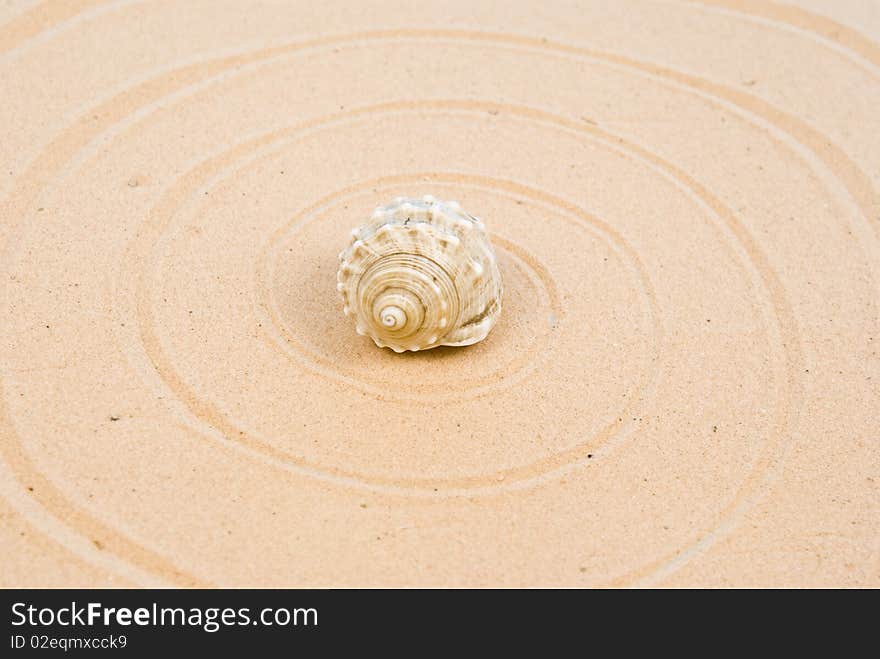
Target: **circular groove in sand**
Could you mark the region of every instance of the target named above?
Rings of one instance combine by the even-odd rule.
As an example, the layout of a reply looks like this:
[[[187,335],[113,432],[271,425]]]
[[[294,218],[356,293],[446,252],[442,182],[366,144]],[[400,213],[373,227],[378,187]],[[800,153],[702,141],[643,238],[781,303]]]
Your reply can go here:
[[[687,186],[693,191],[695,187],[704,203],[715,212],[723,213],[722,220],[736,222],[735,216],[719,202],[706,190],[702,190],[703,194],[699,194],[701,187],[681,172],[681,176],[672,176],[678,185]],[[753,486],[761,481],[764,471],[771,463],[775,456],[765,456],[747,481],[746,486]],[[735,511],[753,494],[748,487],[744,487],[738,496],[725,508],[725,512]],[[651,160],[659,162],[668,169],[677,170],[673,166],[660,160],[637,145],[627,145],[624,147],[630,149]],[[581,131],[586,130],[574,122],[538,113],[545,120],[556,121],[566,128]],[[517,473],[505,474],[505,485],[490,485],[489,491],[500,489],[509,489],[516,486]],[[581,448],[577,457],[572,456],[572,465],[583,458],[588,452],[597,451],[594,444],[589,444]],[[427,482],[418,485],[431,492],[437,484],[447,487],[461,486],[458,484]],[[510,112],[518,111],[524,113],[527,117],[536,111],[530,108],[515,108],[504,106],[505,111]],[[234,436],[235,427],[223,422],[220,426],[224,431],[224,435]],[[393,483],[385,483],[386,488],[390,485],[392,489],[403,484],[412,486],[412,483]],[[481,492],[484,488],[482,483],[467,483],[472,487],[478,488]],[[210,178],[213,171],[213,167],[202,173],[205,177]],[[339,474],[351,484],[352,474]],[[553,469],[564,469],[566,464],[554,465]],[[784,432],[785,425],[781,425],[777,427],[779,433]],[[463,492],[447,492],[447,494],[467,494],[467,490]],[[793,341],[789,340],[782,345],[796,345]],[[497,480],[497,476],[493,474],[488,480],[490,484],[493,479]],[[211,424],[217,424],[216,417],[211,417]],[[272,457],[284,460],[284,456],[273,455]],[[192,181],[193,187],[197,187],[198,181]],[[602,135],[603,131],[596,129],[597,134]],[[450,104],[446,102],[443,106],[449,108]],[[464,103],[465,106],[471,106],[471,103]],[[634,576],[642,575],[640,571]],[[267,448],[264,444],[263,448],[264,452]],[[262,139],[256,140],[262,144]],[[130,261],[137,261],[137,259],[130,259]],[[455,101],[451,105],[455,107]],[[783,409],[788,406],[784,404]],[[707,535],[712,534],[711,530]],[[355,478],[355,482],[360,479]]]
[[[195,393],[173,365],[156,332],[149,292],[152,273],[133,269],[122,280],[138,282],[135,293],[140,340],[150,364],[173,395],[183,402],[194,417],[226,438],[271,460],[335,482],[387,492],[408,493],[431,497],[475,495],[516,487],[519,481],[531,481],[582,461],[628,426],[623,420],[632,416],[643,403],[651,382],[657,375],[661,330],[656,299],[638,256],[614,229],[571,203],[521,184],[482,177],[427,173],[435,181],[449,180],[471,185],[477,180],[482,185],[532,198],[560,209],[578,223],[594,229],[601,228],[604,238],[630,257],[632,268],[639,274],[640,292],[652,318],[652,355],[646,360],[654,365],[654,371],[634,386],[626,404],[613,415],[614,419],[596,435],[563,452],[532,464],[467,478],[445,479],[421,479],[367,476],[333,465],[312,464],[296,455],[279,450],[264,439],[255,436],[233,422],[225,412],[206,398]],[[339,121],[340,115],[332,118],[311,120],[306,124],[249,140],[203,162],[181,176],[153,208],[147,221],[141,224],[124,260],[126,264],[153,263],[152,251],[180,206],[197,197],[206,182],[217,180],[217,172],[232,169],[239,158],[244,159],[253,150],[271,145],[283,137],[292,138],[303,132]],[[347,114],[358,118],[398,110],[472,110],[481,106],[472,102],[445,101],[433,103],[384,104],[376,107],[362,108]],[[296,214],[297,218],[315,212],[333,200],[337,202],[356,191],[388,182],[379,178],[354,186],[343,193],[334,193]],[[577,124],[530,109],[505,106],[505,110],[529,120],[539,117],[565,129],[578,128]],[[369,393],[406,401],[423,402],[427,399],[370,388]],[[349,385],[358,383],[341,377],[337,371],[324,371],[322,375]],[[542,354],[536,350],[526,354],[526,366],[521,371],[528,373],[528,360],[536,361]],[[420,174],[392,177],[394,181],[410,180],[426,175]],[[547,284],[551,291],[559,286],[551,281]],[[562,314],[563,310],[557,300],[553,305]],[[476,389],[474,393],[481,396],[487,392]],[[537,271],[541,266],[535,262],[531,267]]]
[[[375,179],[342,191],[333,192],[308,208],[297,212],[293,220],[275,232],[263,250],[259,252],[254,263],[258,312],[266,321],[262,326],[268,337],[286,354],[313,371],[334,381],[358,388],[385,401],[434,402],[441,400],[452,401],[487,395],[518,384],[525,376],[552,353],[552,343],[540,344],[550,336],[552,327],[548,324],[497,369],[484,375],[474,374],[464,382],[449,380],[422,386],[419,382],[411,383],[407,390],[401,390],[392,379],[383,378],[383,373],[358,372],[347,365],[336,363],[318,347],[284,321],[279,301],[270,288],[269,283],[283,256],[280,251],[281,240],[290,240],[295,233],[314,220],[319,213],[325,212],[369,188],[381,187],[388,190],[389,199],[402,188],[425,187],[438,183],[453,183],[459,188],[482,189],[504,196],[511,196],[511,188],[529,199],[530,193],[527,188],[503,182],[466,175],[453,175],[436,172],[422,172],[416,174]],[[564,308],[555,282],[545,266],[525,248],[508,238],[493,233],[491,238],[496,249],[525,273],[532,285],[536,288],[546,314],[552,314],[561,321],[564,317]],[[436,356],[428,352],[403,357],[429,360]]]

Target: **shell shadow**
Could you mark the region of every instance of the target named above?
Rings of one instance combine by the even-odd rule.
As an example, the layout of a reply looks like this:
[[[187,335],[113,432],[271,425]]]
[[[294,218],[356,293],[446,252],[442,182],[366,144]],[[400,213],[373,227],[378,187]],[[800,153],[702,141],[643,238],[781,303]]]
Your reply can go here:
[[[400,353],[396,353],[389,348],[381,348],[382,351],[388,353],[390,358],[397,360],[406,360],[413,363],[436,363],[442,361],[448,361],[452,359],[458,359],[466,355],[475,351],[478,344],[473,344],[466,346],[439,346],[425,350],[415,351],[417,352],[407,351]]]

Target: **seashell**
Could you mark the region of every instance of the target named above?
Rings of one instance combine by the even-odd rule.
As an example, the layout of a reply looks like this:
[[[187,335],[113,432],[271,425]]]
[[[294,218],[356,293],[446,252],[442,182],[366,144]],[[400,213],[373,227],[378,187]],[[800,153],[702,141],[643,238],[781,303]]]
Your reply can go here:
[[[426,195],[421,199],[397,197],[391,205],[377,207],[367,223],[353,231],[350,245],[340,253],[337,288],[342,296],[344,313],[355,319],[357,333],[371,337],[378,347],[388,347],[397,352],[422,350],[440,346],[464,346],[479,342],[487,336],[500,315],[502,288],[500,273],[484,224],[477,218],[465,213],[456,202],[445,202]]]

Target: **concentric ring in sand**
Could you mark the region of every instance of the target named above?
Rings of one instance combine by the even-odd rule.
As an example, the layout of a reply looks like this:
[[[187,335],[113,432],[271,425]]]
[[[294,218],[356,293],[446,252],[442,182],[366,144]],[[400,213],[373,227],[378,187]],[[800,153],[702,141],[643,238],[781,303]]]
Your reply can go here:
[[[530,289],[533,306],[518,309],[514,304],[511,313],[529,313],[528,321],[533,330],[525,339],[528,343],[496,349],[503,356],[498,364],[487,364],[489,371],[483,376],[477,368],[464,382],[457,378],[434,381],[424,371],[418,381],[409,376],[406,388],[400,388],[402,374],[393,372],[395,367],[407,363],[419,363],[422,370],[436,359],[454,359],[456,355],[465,356],[466,351],[439,350],[389,362],[381,369],[365,367],[368,360],[355,358],[339,364],[332,353],[341,343],[338,336],[296,328],[297,323],[325,313],[335,314],[324,320],[328,325],[339,322],[338,308],[327,309],[326,300],[315,302],[315,307],[306,311],[284,302],[272,290],[271,282],[280,276],[278,271],[295,267],[297,256],[288,245],[297,239],[298,234],[320,215],[329,215],[342,205],[355,210],[366,191],[383,193],[390,198],[403,189],[429,190],[439,184],[465,189],[489,190],[522,205],[522,198],[514,198],[507,188],[512,188],[528,199],[528,190],[505,182],[460,175],[444,175],[434,171],[370,181],[340,193],[331,193],[322,202],[296,214],[294,219],[276,232],[264,250],[260,250],[255,263],[258,304],[263,320],[262,327],[284,353],[331,379],[359,388],[384,400],[435,402],[439,400],[449,401],[490,394],[498,389],[514,386],[534,367],[553,353],[552,332],[563,320],[564,313],[556,283],[545,267],[525,248],[508,238],[492,235],[493,243],[507,271],[515,294],[520,296],[523,288]],[[372,350],[372,344],[355,339],[361,349]],[[293,287],[298,280],[294,274],[288,286]]]
[[[524,478],[532,479],[543,472],[558,469],[573,460],[584,459],[624,426],[623,420],[634,415],[634,403],[640,402],[647,384],[645,377],[621,390],[624,395],[624,401],[620,408],[601,415],[608,417],[608,421],[589,439],[581,440],[576,447],[567,447],[562,454],[543,458],[535,463],[496,469],[485,475],[470,474],[459,478],[425,478],[392,476],[388,474],[361,474],[338,465],[305,462],[295,453],[279,450],[277,441],[250,430],[256,419],[252,416],[245,420],[233,421],[221,405],[211,400],[211,396],[196,393],[193,386],[182,374],[190,369],[180,369],[168,355],[167,342],[159,336],[157,328],[165,325],[165,321],[156,323],[157,308],[186,310],[184,320],[187,324],[194,313],[198,319],[202,312],[195,301],[172,300],[165,292],[158,296],[149,290],[159,283],[168,279],[159,272],[143,272],[133,271],[121,277],[125,281],[141,282],[133,295],[136,300],[143,344],[150,362],[176,397],[185,402],[187,409],[203,422],[224,436],[292,466],[351,482],[359,482],[369,487],[414,488],[426,494],[443,493],[448,494],[473,488],[482,490],[508,486]],[[481,177],[462,175],[452,176],[425,172],[417,174],[355,184],[347,188],[345,194],[331,193],[312,206],[319,210],[332,200],[338,207],[359,191],[370,189],[376,194],[382,188],[393,184],[399,186],[418,180],[424,185],[434,186],[445,182],[454,191],[463,192],[477,184],[495,196],[505,200],[509,207],[507,213],[495,213],[498,217],[495,225],[505,232],[504,218],[512,213],[517,201],[531,196],[545,206],[554,205],[558,208],[554,213],[570,223],[573,217],[577,226],[587,227],[593,240],[599,235],[608,254],[625,260],[629,250],[631,262],[621,261],[624,273],[631,272],[635,283],[635,295],[632,299],[632,307],[635,313],[631,326],[634,331],[640,323],[646,322],[645,329],[636,331],[634,337],[640,343],[644,340],[638,337],[641,332],[648,331],[646,345],[650,346],[648,354],[643,357],[638,350],[631,353],[633,358],[646,364],[657,364],[658,319],[650,320],[651,315],[656,314],[656,301],[646,279],[640,277],[641,264],[622,238],[610,227],[573,206],[544,192],[531,190],[528,186]],[[251,163],[265,162],[265,158],[248,158],[249,148],[239,146],[199,165],[181,178],[183,186],[173,186],[151,214],[150,220],[136,230],[137,242],[124,261],[128,264],[155,264],[157,254],[168,253],[174,248],[169,246],[174,240],[185,244],[184,257],[196,256],[202,252],[196,243],[201,237],[214,243],[225,239],[211,233],[209,226],[196,219],[194,224],[187,219],[174,221],[183,206],[196,204],[203,199],[227,208],[233,207],[226,201],[218,201],[219,189],[225,180],[235,185],[244,175],[245,169],[236,165],[238,158]],[[349,327],[343,323],[338,329],[332,326],[340,324],[336,300],[331,294],[329,305],[320,303],[321,293],[332,291],[336,265],[335,256],[338,246],[335,235],[345,238],[350,221],[343,216],[333,232],[323,233],[319,224],[319,234],[314,249],[328,251],[318,262],[324,270],[322,282],[303,285],[306,291],[319,297],[314,313],[326,315],[328,327],[313,333],[338,331],[340,336],[328,342],[332,344],[345,345],[352,340]],[[525,332],[539,322],[555,325],[554,345],[544,345],[537,341],[533,342],[534,350],[518,349],[527,362],[552,355],[552,348],[569,345],[568,352],[577,350],[577,338],[566,340],[565,335],[584,326],[584,319],[566,329],[563,311],[553,299],[556,295],[553,290],[561,284],[554,280],[550,273],[544,288],[551,294],[546,321],[539,312],[534,318],[527,316],[523,320],[527,326],[518,331]],[[397,399],[413,401],[428,409],[442,403],[447,405],[444,388],[452,388],[444,382],[430,386],[429,394],[417,398],[406,394],[419,389],[420,379],[426,378],[418,354],[410,361],[415,370],[407,374],[403,371],[383,390],[375,387],[367,392],[384,401]],[[355,111],[352,116],[373,131],[379,113],[392,114],[401,110],[409,113],[418,108],[423,112],[430,111],[433,104],[408,104],[403,106],[387,105]],[[308,126],[282,130],[270,142],[287,140],[289,150],[300,133],[307,132],[319,140],[324,126],[340,126],[340,116],[330,120],[310,122]],[[512,351],[513,347],[506,348],[504,344],[486,340],[484,347],[490,353],[481,361],[479,355],[464,356],[471,363],[469,378],[473,377],[479,386],[480,363],[485,363],[485,367],[493,368],[495,359],[493,351]],[[179,263],[172,267],[190,272],[204,271],[206,278],[193,282],[194,291],[206,291],[213,277],[210,265],[203,263]],[[214,340],[199,339],[182,353],[177,353],[197,362],[210,356],[201,357],[191,349],[204,344],[206,350],[216,352],[232,342],[231,338],[223,337],[218,345]],[[440,114],[430,121],[435,121],[455,108],[468,110],[462,115],[472,121],[474,117],[485,117],[485,112],[473,113],[474,103],[443,102],[438,105]],[[396,358],[367,345],[359,359],[368,363],[367,369],[389,368],[371,361]],[[506,239],[500,239],[499,244],[508,246],[508,251],[518,250],[533,263],[530,268],[533,272],[544,268],[525,250]],[[586,253],[578,250],[571,253],[575,260],[569,267],[593,267],[595,276],[599,272],[591,259],[582,260]],[[525,224],[515,234],[520,241],[551,220],[552,216],[548,215],[530,228]],[[504,372],[493,391],[497,395],[503,391],[502,386],[517,386],[519,381],[504,382],[516,372]],[[236,226],[226,221],[219,221],[215,209],[202,212],[203,219],[208,218],[209,223],[218,226]],[[186,333],[219,326],[217,321],[201,318],[194,326],[190,326]],[[272,404],[265,395],[260,400],[257,416],[267,415],[273,419],[277,415],[267,411]],[[249,372],[257,371],[259,360],[257,349],[248,350]],[[284,394],[277,386],[273,388],[278,403],[286,405],[296,397],[291,394]],[[579,283],[581,295],[586,293],[589,282],[578,276],[567,282],[565,288],[570,289],[572,283]],[[516,310],[516,298],[524,292],[515,288],[508,294],[507,305],[512,311]],[[242,289],[240,294],[231,295],[229,290],[217,289],[217,294],[232,298],[252,295],[249,290]],[[355,220],[371,205],[350,204]],[[526,206],[521,212],[527,213],[522,222],[529,222],[540,207]],[[258,264],[265,260],[265,250],[262,246],[249,258]],[[564,223],[558,234],[569,236],[568,241],[581,234],[571,233]],[[246,318],[251,314],[245,309],[230,312],[234,318]],[[250,148],[267,144],[267,139],[261,136],[252,140]],[[222,265],[232,258],[232,243],[228,249],[224,249]],[[519,386],[517,396],[532,395],[531,388]],[[341,379],[338,372],[332,370],[328,376],[332,384]],[[231,273],[218,273],[215,279],[230,282]],[[609,340],[619,332],[609,331],[598,334]],[[290,263],[302,258],[301,254],[286,255]],[[266,355],[269,361],[277,362],[278,356],[275,351]],[[123,290],[116,294],[120,299],[130,297],[130,292]],[[451,355],[444,355],[446,361],[466,351],[452,351]],[[518,111],[520,121],[532,121],[528,115]],[[300,309],[291,303],[289,312],[293,317]],[[298,381],[296,373],[292,372],[283,380]],[[590,313],[596,318],[602,317],[597,306]],[[220,303],[211,303],[212,308],[226,311]],[[494,334],[504,338],[505,330],[501,327]],[[362,426],[360,432],[367,437],[369,429]],[[429,470],[425,464],[418,469],[423,474]],[[286,235],[283,229],[275,235],[282,237]],[[258,327],[264,324],[255,320],[251,323]],[[213,382],[230,380],[226,378],[212,379]],[[618,359],[617,368],[626,371]],[[339,432],[340,436],[350,436],[348,432]],[[211,181],[213,185],[205,187],[206,181]],[[407,363],[397,358],[404,368]],[[370,124],[363,121],[366,117],[370,118]],[[229,153],[235,154],[235,159],[230,159]],[[513,115],[514,108],[506,108]],[[454,400],[463,401],[460,395]],[[243,336],[244,327],[238,335]],[[349,386],[348,380],[341,383]],[[234,196],[241,194],[237,189]],[[237,236],[234,241],[241,242]]]

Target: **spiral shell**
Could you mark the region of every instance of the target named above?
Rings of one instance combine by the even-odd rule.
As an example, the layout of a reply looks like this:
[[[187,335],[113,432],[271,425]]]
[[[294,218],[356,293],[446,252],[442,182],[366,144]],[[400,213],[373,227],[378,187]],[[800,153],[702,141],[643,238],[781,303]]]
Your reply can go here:
[[[371,337],[378,347],[388,347],[397,352],[422,350],[440,346],[466,346],[485,339],[501,312],[501,279],[496,259],[483,223],[477,218],[463,212],[457,202],[445,202],[426,196],[421,199],[397,197],[391,205],[377,207],[368,223],[352,231],[352,243],[341,252],[337,288],[342,296],[344,313],[355,318],[357,333]]]

